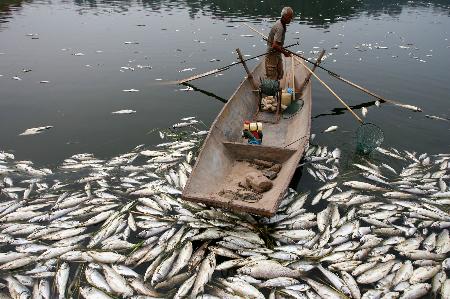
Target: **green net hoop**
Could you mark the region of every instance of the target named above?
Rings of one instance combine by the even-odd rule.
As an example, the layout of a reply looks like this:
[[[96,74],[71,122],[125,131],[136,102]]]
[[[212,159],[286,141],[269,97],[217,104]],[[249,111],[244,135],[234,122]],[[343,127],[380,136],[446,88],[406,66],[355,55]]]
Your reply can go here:
[[[301,99],[294,101],[283,111],[283,117],[284,119],[288,119],[296,115],[302,108],[304,104],[304,101]]]
[[[260,88],[262,93],[269,96],[275,96],[277,92],[278,92],[280,87],[279,82],[278,80],[264,79],[261,82]]]
[[[357,144],[357,152],[365,155],[369,154],[383,143],[384,139],[384,134],[381,128],[371,123],[365,123],[360,126],[357,130],[356,134]]]

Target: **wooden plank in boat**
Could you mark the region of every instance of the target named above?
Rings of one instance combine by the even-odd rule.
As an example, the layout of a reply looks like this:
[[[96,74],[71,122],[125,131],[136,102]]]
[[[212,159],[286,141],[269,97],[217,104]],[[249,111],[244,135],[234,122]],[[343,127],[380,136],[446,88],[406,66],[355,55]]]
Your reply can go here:
[[[296,150],[278,147],[269,146],[263,145],[257,145],[235,142],[223,142],[228,151],[237,159],[249,160],[256,159],[268,160],[269,161],[281,163],[285,162],[288,158],[296,152]]]

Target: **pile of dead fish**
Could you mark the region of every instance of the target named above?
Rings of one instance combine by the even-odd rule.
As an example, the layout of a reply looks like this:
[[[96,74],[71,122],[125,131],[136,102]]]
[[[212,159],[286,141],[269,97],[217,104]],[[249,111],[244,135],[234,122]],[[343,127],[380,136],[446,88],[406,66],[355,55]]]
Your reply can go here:
[[[194,127],[197,123],[190,118],[159,135],[167,141],[152,148],[139,146],[127,153],[108,160],[98,159],[91,154],[77,154],[68,159],[56,170],[35,168],[31,161],[16,161],[14,155],[0,151],[0,298],[281,298],[418,298],[431,294],[441,298],[450,298],[449,260],[450,191],[447,185],[450,180],[450,154],[431,155],[380,149],[377,155],[378,163],[368,159],[350,165],[350,171],[340,174],[340,151],[312,145],[308,150],[302,166],[322,185],[318,189],[300,194],[290,189],[286,194],[277,214],[269,219],[212,208],[181,200],[180,195],[194,163],[197,150],[206,132]]]

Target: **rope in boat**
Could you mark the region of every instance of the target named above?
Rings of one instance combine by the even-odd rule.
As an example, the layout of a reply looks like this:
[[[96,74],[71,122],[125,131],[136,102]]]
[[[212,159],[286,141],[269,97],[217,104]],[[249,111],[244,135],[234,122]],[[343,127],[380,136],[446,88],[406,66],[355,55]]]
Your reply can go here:
[[[284,148],[285,148],[301,140],[305,138],[309,138],[310,136],[308,135],[306,136],[304,136],[295,140],[292,142],[284,146]]]

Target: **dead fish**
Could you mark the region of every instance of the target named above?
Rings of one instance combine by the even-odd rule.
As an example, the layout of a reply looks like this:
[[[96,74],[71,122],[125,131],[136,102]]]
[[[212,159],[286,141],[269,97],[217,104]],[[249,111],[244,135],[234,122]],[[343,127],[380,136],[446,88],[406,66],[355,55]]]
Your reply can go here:
[[[197,68],[190,67],[192,68],[186,68],[179,71],[179,72],[183,72],[192,71],[196,69]]]
[[[196,297],[198,293],[203,291],[205,285],[211,278],[214,271],[216,267],[216,260],[214,252],[210,252],[207,257],[203,260],[199,267],[198,273],[192,288],[191,293],[191,297],[194,298]]]
[[[39,134],[46,130],[53,128],[53,126],[43,126],[41,127],[31,128],[26,130],[20,134],[19,135],[19,136],[34,135]]]
[[[294,270],[283,266],[277,262],[272,260],[262,260],[260,261],[253,262],[242,267],[237,270],[238,273],[243,274],[249,275],[255,278],[261,278],[268,279],[280,277],[289,277],[293,278],[300,277],[304,275],[304,271],[298,270]]]
[[[420,298],[428,293],[431,288],[431,285],[427,283],[419,283],[417,284],[413,284],[409,287],[405,289],[401,297],[399,298],[404,299],[413,299]]]
[[[99,290],[94,287],[84,286],[85,287],[80,287],[80,293],[84,298],[89,299],[113,299],[105,293],[100,290]]]
[[[123,110],[119,110],[111,113],[114,114],[132,114],[137,112],[135,110],[125,109]]]
[[[180,91],[192,91],[195,89],[191,87],[185,87],[187,88],[182,88],[178,90]]]
[[[450,121],[450,119],[442,117],[435,116],[431,115],[424,115],[428,118],[437,120]]]
[[[192,125],[192,123],[190,122],[179,122],[181,123],[177,123],[171,126],[174,128],[181,128],[186,127]]]
[[[404,108],[414,111],[418,112],[422,111],[422,109],[416,106],[404,104],[394,103],[394,105]]]
[[[337,130],[338,128],[338,126],[333,125],[335,126],[330,126],[330,127],[323,131],[323,133],[328,132],[332,132]]]
[[[366,116],[368,112],[368,109],[366,107],[362,107],[362,112],[361,110],[363,117],[367,117]]]

